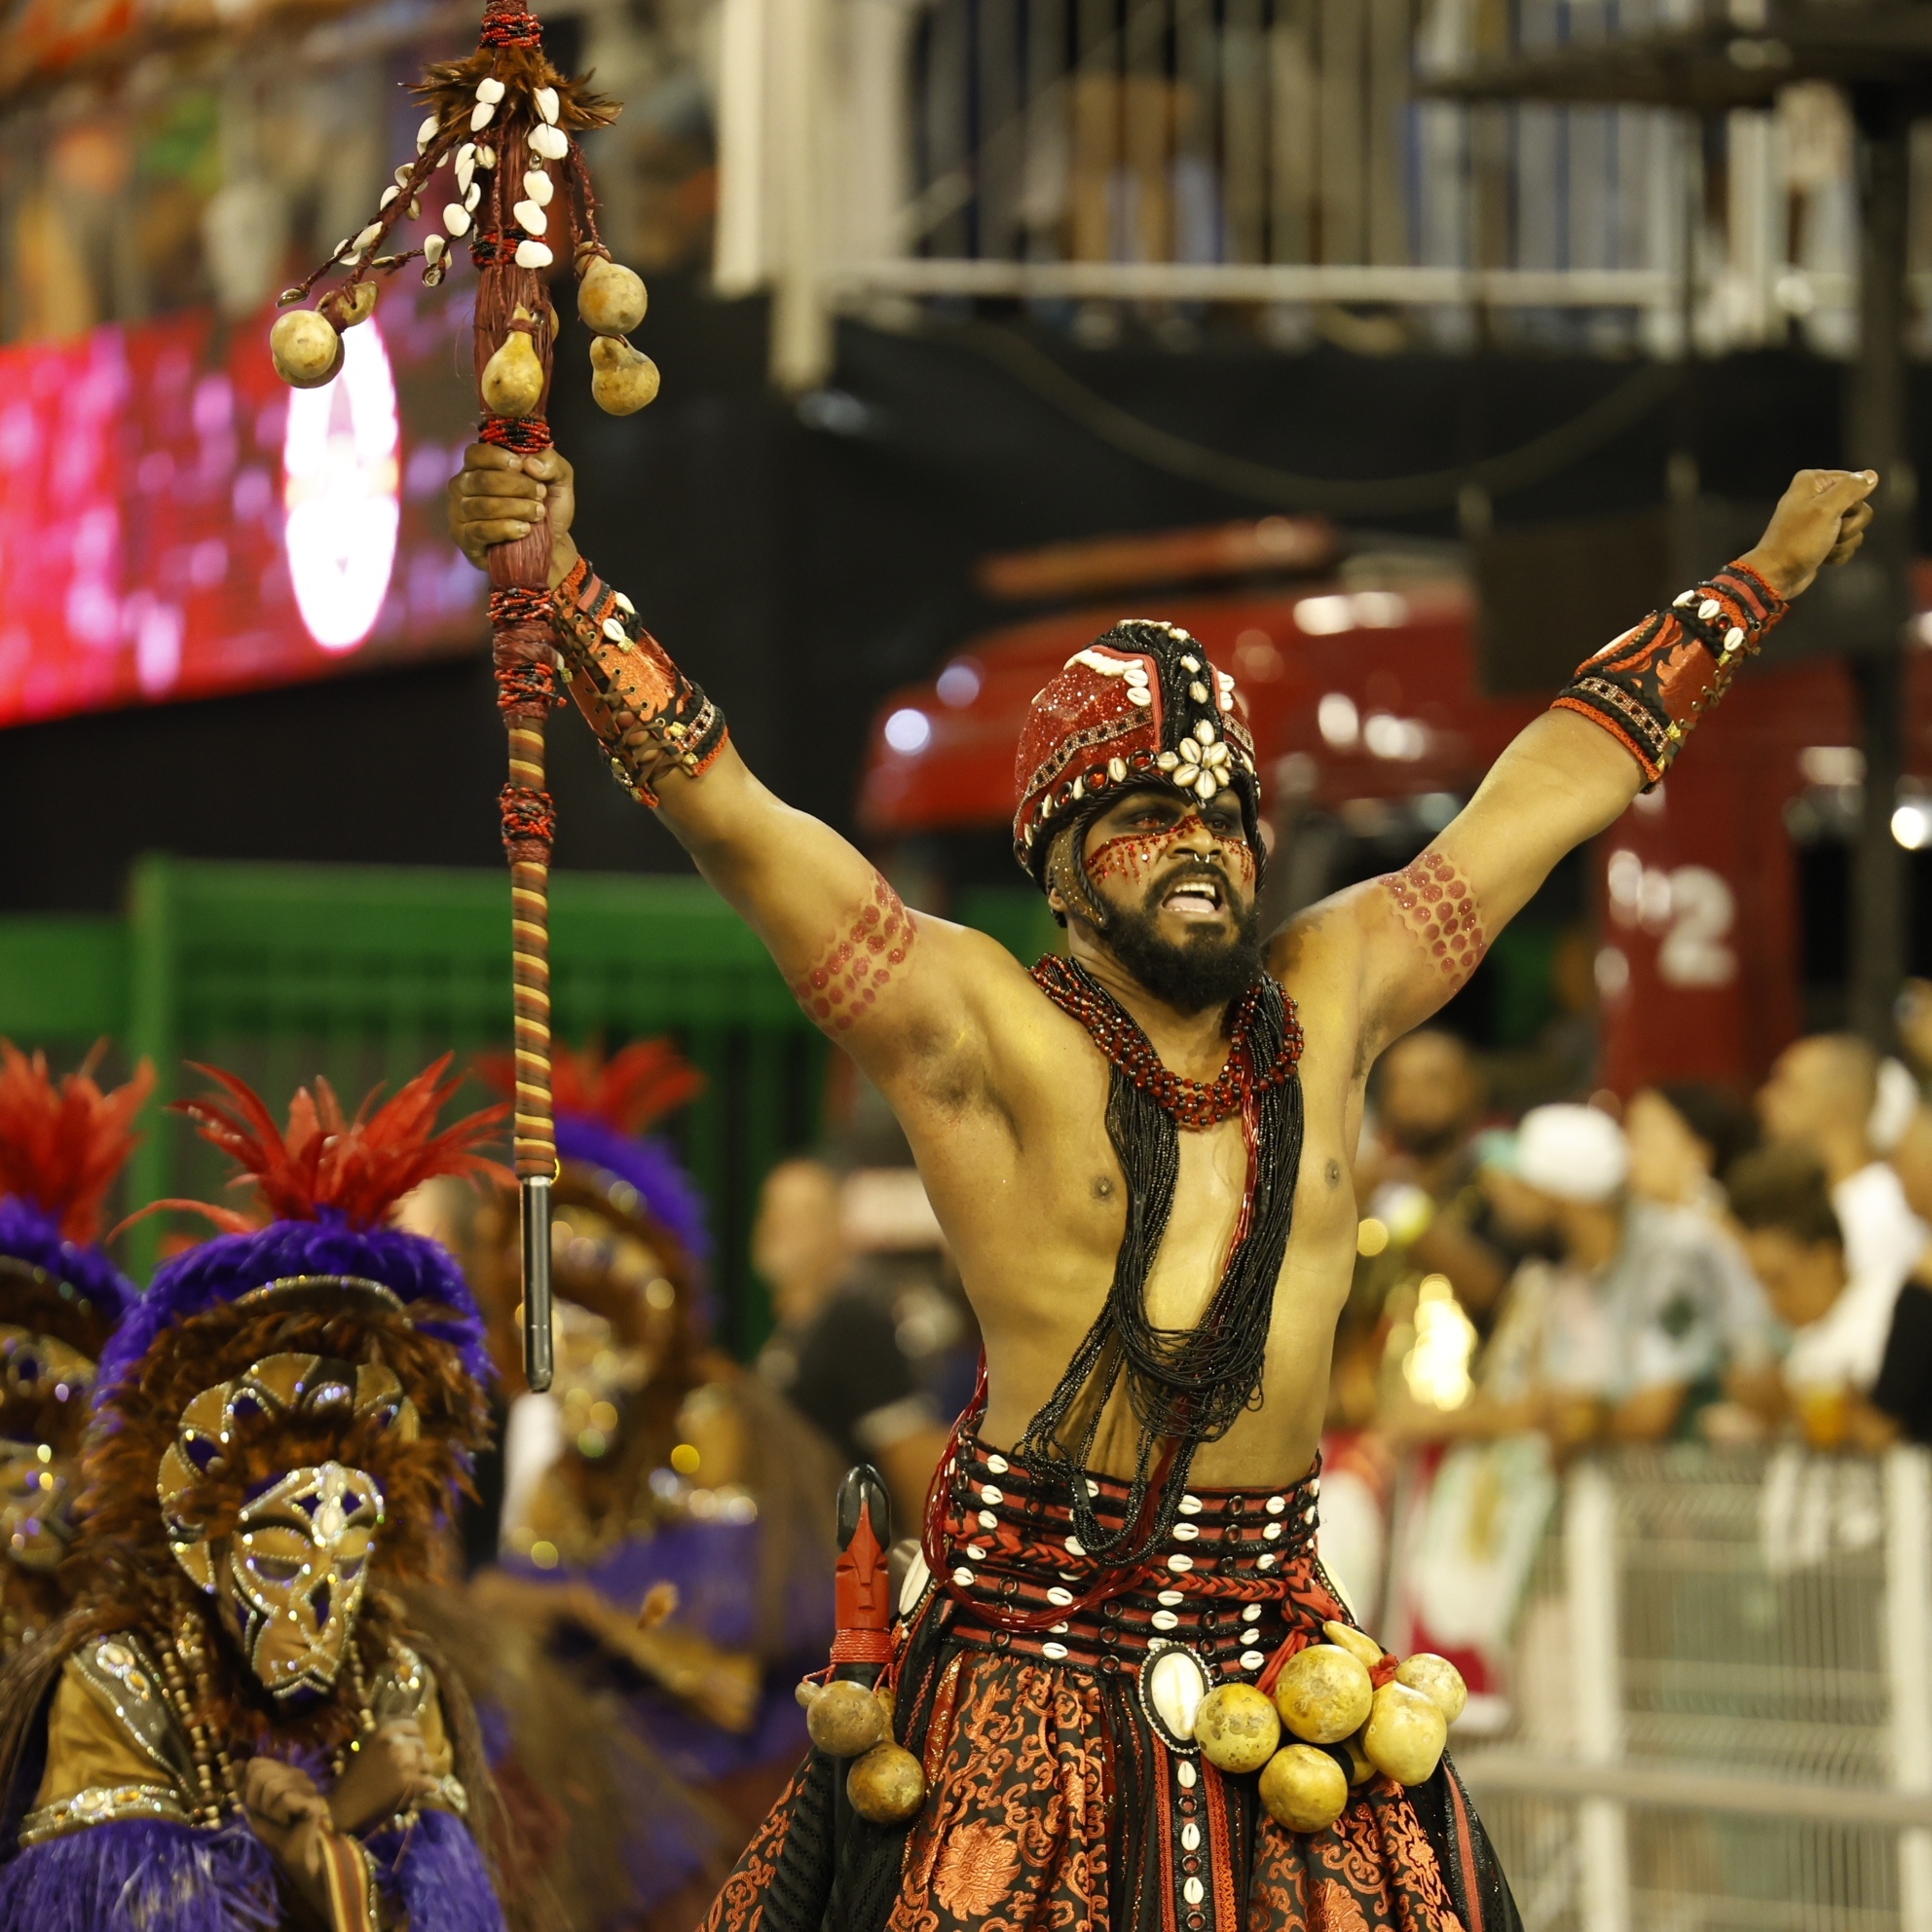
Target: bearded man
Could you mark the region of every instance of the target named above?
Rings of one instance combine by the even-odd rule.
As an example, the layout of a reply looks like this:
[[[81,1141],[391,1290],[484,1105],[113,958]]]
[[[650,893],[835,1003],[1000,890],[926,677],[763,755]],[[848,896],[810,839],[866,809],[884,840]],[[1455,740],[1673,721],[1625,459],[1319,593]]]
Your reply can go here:
[[[473,562],[548,517],[553,542],[553,613],[573,692],[628,789],[658,811],[708,877],[762,938],[808,1012],[876,1083],[906,1132],[985,1335],[985,1388],[941,1469],[889,1665],[897,1736],[922,1760],[929,1787],[916,1818],[849,1831],[836,1874],[822,1853],[834,1798],[825,1763],[807,1763],[712,1910],[720,1932],[1051,1925],[1090,1932],[1486,1932],[1517,1922],[1487,1844],[1447,1766],[1413,1788],[1366,1776],[1320,1829],[1290,1830],[1249,1778],[1205,1765],[1194,1726],[1206,1690],[1261,1681],[1343,1612],[1315,1557],[1316,1459],[1335,1319],[1349,1289],[1357,1223],[1349,1171],[1368,1070],[1384,1048],[1445,1003],[1563,853],[1609,825],[1670,762],[1690,724],[1823,563],[1850,555],[1869,518],[1870,473],[1802,472],[1754,551],[1610,645],[1503,757],[1463,814],[1404,872],[1343,891],[1265,940],[1255,908],[1263,849],[1253,746],[1233,682],[1174,626],[1125,620],[1076,655],[1035,699],[1019,747],[1015,855],[1068,928],[1068,953],[1026,972],[992,939],[907,909],[857,850],[762,787],[730,745],[722,715],[574,550],[569,464],[478,446],[452,486],[452,529]]]

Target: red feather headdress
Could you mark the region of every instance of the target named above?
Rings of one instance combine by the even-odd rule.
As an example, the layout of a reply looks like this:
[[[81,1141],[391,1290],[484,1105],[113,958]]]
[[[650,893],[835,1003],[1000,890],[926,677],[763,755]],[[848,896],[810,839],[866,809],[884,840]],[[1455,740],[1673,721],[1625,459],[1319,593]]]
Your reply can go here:
[[[80,1245],[97,1240],[104,1199],[138,1141],[132,1127],[155,1083],[152,1065],[144,1059],[125,1086],[104,1092],[93,1075],[107,1043],[97,1043],[79,1071],[55,1082],[42,1052],[27,1056],[9,1041],[0,1038],[0,1196],[19,1196],[57,1222],[62,1237]]]
[[[326,1209],[356,1227],[381,1226],[397,1202],[427,1179],[445,1174],[514,1184],[509,1170],[477,1150],[510,1109],[502,1102],[469,1114],[439,1133],[433,1131],[437,1116],[462,1082],[444,1078],[454,1055],[446,1054],[377,1107],[380,1086],[370,1092],[353,1119],[346,1118],[329,1081],[317,1076],[314,1092],[299,1088],[290,1104],[287,1129],[279,1129],[260,1096],[237,1075],[208,1065],[188,1062],[224,1091],[172,1103],[171,1109],[193,1119],[202,1137],[232,1157],[242,1170],[230,1185],[254,1187],[265,1214],[279,1220],[315,1220]],[[261,1219],[203,1203],[170,1200],[154,1206],[194,1208],[233,1233],[261,1226]]]

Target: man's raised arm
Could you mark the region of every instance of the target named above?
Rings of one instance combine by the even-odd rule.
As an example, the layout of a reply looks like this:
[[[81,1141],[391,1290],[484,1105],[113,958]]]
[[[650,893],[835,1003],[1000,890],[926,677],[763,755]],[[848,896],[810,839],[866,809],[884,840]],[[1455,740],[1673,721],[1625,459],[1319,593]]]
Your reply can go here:
[[[1620,636],[1584,663],[1552,707],[1507,746],[1463,813],[1403,872],[1356,886],[1303,917],[1327,943],[1358,947],[1364,1066],[1393,1039],[1425,1021],[1468,982],[1493,936],[1525,905],[1562,855],[1616,821],[1639,791],[1660,779],[1699,715],[1721,696],[1731,677],[1823,565],[1843,563],[1857,550],[1870,518],[1875,473],[1808,469],[1796,476],[1755,549]]]
[[[559,645],[571,689],[627,789],[657,811],[707,878],[761,936],[807,1014],[884,1085],[917,1065],[971,1056],[979,1046],[975,987],[1017,968],[1006,950],[978,933],[908,912],[891,887],[863,855],[829,827],[778,799],[751,773],[730,742],[722,713],[643,628],[628,598],[597,576],[568,535],[575,505],[572,468],[555,450],[525,458],[479,443],[449,488],[451,532],[471,561],[482,567],[490,546],[527,535],[538,515],[547,515],[552,530],[552,595]]]

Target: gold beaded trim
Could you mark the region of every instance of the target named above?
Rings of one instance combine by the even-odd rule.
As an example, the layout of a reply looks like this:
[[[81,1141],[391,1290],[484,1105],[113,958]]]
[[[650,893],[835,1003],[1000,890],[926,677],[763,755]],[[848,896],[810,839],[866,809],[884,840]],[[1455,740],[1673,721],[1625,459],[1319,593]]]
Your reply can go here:
[[[186,1826],[192,1822],[170,1787],[144,1783],[107,1787],[90,1787],[68,1798],[27,1813],[19,1830],[19,1844],[24,1848],[99,1824],[135,1819],[155,1820]]]

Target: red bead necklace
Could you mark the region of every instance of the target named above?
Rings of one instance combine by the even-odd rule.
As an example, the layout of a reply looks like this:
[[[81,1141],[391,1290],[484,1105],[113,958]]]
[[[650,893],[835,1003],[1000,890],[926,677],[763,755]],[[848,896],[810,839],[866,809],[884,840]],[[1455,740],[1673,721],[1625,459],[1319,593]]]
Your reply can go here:
[[[1291,1079],[1303,1049],[1303,1033],[1293,1000],[1285,995],[1282,1047],[1271,1066],[1258,1072],[1251,1067],[1249,1041],[1263,989],[1259,980],[1234,1003],[1228,1059],[1213,1082],[1195,1082],[1172,1072],[1163,1062],[1141,1027],[1082,965],[1052,953],[1038,960],[1032,976],[1049,998],[1086,1029],[1098,1049],[1183,1129],[1203,1130],[1243,1111],[1247,1097]]]

